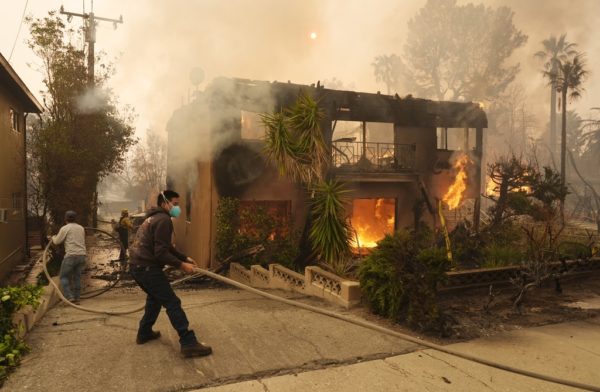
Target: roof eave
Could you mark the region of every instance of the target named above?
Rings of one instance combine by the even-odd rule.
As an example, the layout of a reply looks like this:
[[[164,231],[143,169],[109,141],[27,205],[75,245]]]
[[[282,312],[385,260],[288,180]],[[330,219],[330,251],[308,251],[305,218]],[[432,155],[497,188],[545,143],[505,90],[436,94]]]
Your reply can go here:
[[[17,92],[20,98],[22,98],[25,105],[25,111],[31,113],[39,113],[43,112],[43,107],[31,92],[9,63],[4,56],[0,52],[0,70],[7,74],[9,78],[14,84],[12,87],[17,89]]]

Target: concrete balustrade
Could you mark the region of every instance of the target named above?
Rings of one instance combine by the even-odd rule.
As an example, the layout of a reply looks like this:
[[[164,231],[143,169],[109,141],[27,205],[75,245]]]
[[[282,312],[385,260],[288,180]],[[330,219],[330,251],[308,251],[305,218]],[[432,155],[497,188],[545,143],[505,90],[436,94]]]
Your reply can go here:
[[[348,308],[358,304],[361,298],[360,286],[358,282],[344,279],[317,266],[306,267],[304,275],[284,267],[279,264],[270,264],[268,270],[259,265],[253,265],[248,269],[237,263],[232,263],[230,267],[230,278],[253,287],[267,289],[278,289],[295,292],[320,298],[332,303]]]

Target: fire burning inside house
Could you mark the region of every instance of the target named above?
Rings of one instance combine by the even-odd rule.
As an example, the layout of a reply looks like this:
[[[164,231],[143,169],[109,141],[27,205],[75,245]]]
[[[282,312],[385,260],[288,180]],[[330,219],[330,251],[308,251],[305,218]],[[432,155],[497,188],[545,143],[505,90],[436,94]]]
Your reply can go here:
[[[353,243],[353,247],[357,249],[364,248],[371,248],[376,246],[378,241],[382,239],[385,235],[393,232],[395,224],[396,201],[393,199],[377,198],[379,199],[354,199],[352,205],[352,212],[351,223],[355,233],[355,237]]]
[[[455,179],[444,196],[443,195],[443,200],[451,211],[459,207],[464,199],[464,196],[468,186],[469,177],[468,173],[469,167],[473,162],[467,153],[461,153],[453,165],[453,169],[456,173]]]

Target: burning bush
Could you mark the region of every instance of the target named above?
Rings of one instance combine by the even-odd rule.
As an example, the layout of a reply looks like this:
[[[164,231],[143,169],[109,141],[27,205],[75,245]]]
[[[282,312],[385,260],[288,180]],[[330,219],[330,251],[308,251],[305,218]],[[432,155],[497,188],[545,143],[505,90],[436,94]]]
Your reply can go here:
[[[359,277],[363,294],[368,301],[374,313],[399,321],[405,321],[412,327],[422,331],[445,333],[448,326],[445,318],[437,305],[437,287],[446,277],[445,272],[449,266],[446,257],[446,252],[443,248],[432,246],[435,241],[432,231],[426,227],[416,231],[399,231],[391,235],[387,235],[361,264],[359,271]]]

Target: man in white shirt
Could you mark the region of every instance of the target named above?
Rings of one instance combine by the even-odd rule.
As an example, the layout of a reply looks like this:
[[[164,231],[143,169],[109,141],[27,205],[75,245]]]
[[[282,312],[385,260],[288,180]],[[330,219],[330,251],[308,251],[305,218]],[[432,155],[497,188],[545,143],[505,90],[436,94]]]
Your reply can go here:
[[[66,211],[65,216],[66,224],[59,230],[58,234],[52,237],[52,242],[56,245],[65,243],[65,256],[61,265],[60,276],[60,280],[64,296],[70,301],[79,305],[81,288],[81,274],[86,262],[85,229],[80,225],[75,222],[77,216],[74,211]]]

